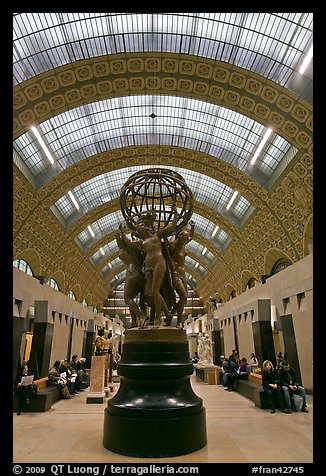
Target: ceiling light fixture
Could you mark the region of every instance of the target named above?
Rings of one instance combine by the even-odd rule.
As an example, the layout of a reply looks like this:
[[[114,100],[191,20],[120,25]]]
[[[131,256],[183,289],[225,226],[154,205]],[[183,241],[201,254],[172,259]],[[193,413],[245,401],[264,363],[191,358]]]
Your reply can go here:
[[[88,228],[89,232],[94,239],[95,235],[95,234],[91,227],[91,226],[86,227]]]
[[[304,73],[310,62],[313,56],[313,45],[312,45],[309,50],[305,57],[305,58],[299,70],[299,73],[302,74]]]
[[[265,133],[263,138],[254,155],[250,162],[252,166],[253,165],[257,159],[261,151],[268,139],[272,132],[273,132],[271,128],[268,128]]]
[[[68,194],[71,199],[77,210],[79,210],[79,208],[80,208],[78,203],[77,203],[76,199],[70,190],[69,192],[68,190]]]
[[[238,194],[238,191],[235,191],[232,196],[229,202],[226,207],[227,210],[229,210],[233,202]]]
[[[219,226],[217,225],[214,230],[211,236],[212,236],[212,238],[215,236],[219,228]]]
[[[48,149],[36,127],[32,126],[31,129],[35,136],[42,148],[44,152],[49,160],[51,164],[54,164],[54,161]]]

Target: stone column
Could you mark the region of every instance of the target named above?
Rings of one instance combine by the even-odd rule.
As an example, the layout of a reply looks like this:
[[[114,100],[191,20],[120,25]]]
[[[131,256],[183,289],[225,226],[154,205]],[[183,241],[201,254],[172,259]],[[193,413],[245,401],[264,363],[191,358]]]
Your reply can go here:
[[[269,299],[264,299],[262,300],[258,300],[257,307],[257,321],[252,323],[253,336],[254,340],[255,352],[260,365],[261,367],[264,360],[271,360],[271,361],[275,367],[275,357],[275,353],[271,322],[271,303]]]
[[[87,325],[86,340],[85,345],[84,356],[86,360],[85,364],[86,368],[91,368],[91,363],[92,357],[94,353],[94,348],[95,330],[95,326],[94,319],[89,319]]]
[[[280,319],[282,327],[284,346],[284,353],[286,360],[288,360],[295,371],[298,383],[302,384],[300,368],[297,347],[294,329],[293,323],[293,319],[292,314],[287,314],[285,315],[281,315]]]
[[[54,325],[50,320],[51,318],[51,311],[48,301],[35,301],[35,314],[33,336],[30,357],[31,364],[34,368],[29,369],[35,374],[35,378],[42,378],[48,376],[48,372],[51,364],[50,359],[51,354]]]

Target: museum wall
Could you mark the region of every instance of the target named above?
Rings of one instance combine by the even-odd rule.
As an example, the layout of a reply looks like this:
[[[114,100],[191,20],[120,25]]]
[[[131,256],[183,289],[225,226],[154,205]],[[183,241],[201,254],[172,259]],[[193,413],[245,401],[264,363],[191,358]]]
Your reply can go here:
[[[309,255],[274,275],[267,278],[264,284],[258,283],[252,288],[227,302],[218,304],[218,308],[209,315],[204,315],[197,319],[202,321],[204,329],[212,327],[209,322],[218,320],[214,327],[219,330],[225,355],[229,355],[236,347],[241,357],[249,358],[252,351],[264,357],[269,356],[271,360],[275,359],[276,352],[281,351],[294,365],[304,386],[308,389],[313,389],[312,371],[313,343],[313,253]],[[186,330],[188,334],[194,336],[195,328],[200,326],[194,322],[187,323]],[[271,333],[272,343],[269,337],[267,333]],[[236,327],[236,334],[234,330],[234,323]]]
[[[70,319],[66,316],[55,312],[54,324],[52,345],[50,361],[51,366],[56,360],[60,360],[67,357],[67,353],[69,335]]]
[[[39,374],[46,375],[49,368],[55,361],[71,357],[74,353],[82,357],[85,347],[87,330],[91,328],[95,337],[98,328],[103,326],[110,327],[114,334],[121,335],[121,324],[114,322],[105,323],[109,320],[100,313],[94,313],[92,307],[85,307],[79,302],[72,299],[47,285],[42,285],[38,279],[27,274],[13,266],[13,379],[19,365],[25,357],[29,358],[33,351],[40,355],[37,365]],[[33,341],[34,336],[40,342]]]

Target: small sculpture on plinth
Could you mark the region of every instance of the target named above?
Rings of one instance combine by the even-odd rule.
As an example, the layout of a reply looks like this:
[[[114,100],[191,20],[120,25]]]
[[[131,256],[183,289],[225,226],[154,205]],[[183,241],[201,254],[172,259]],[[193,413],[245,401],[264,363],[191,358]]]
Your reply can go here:
[[[105,332],[104,327],[102,327],[98,329],[98,334],[95,340],[95,355],[97,356],[104,355],[104,348],[106,340],[104,336]]]

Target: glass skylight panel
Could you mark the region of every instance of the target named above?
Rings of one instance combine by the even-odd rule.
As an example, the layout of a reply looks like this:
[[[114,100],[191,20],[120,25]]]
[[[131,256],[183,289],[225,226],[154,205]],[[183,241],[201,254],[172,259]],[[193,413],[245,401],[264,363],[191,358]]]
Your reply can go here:
[[[241,219],[250,206],[250,202],[243,197],[238,195],[236,199],[231,207],[230,211],[240,219]]]
[[[92,255],[92,259],[95,263],[96,264],[101,261],[105,260],[109,256],[115,253],[119,250],[119,248],[116,242],[116,240],[112,240],[112,241],[103,246],[102,246],[104,253],[104,257],[100,250],[99,250],[95,253]]]
[[[289,150],[292,149],[293,151],[291,158],[293,158],[298,151],[295,147],[290,144],[280,136],[276,136],[269,145],[269,146],[265,154],[262,154],[255,164],[264,174],[268,177],[272,175],[276,168],[288,155]]]
[[[95,239],[90,239],[90,235],[86,227],[77,237],[84,247],[88,247],[95,242],[93,240],[98,240],[107,235],[108,233],[117,231],[120,223],[124,223],[124,219],[120,210],[117,211],[103,217],[96,221],[90,224],[95,234]]]
[[[227,233],[223,230],[220,227],[219,229],[216,236],[218,236],[218,240],[222,243],[224,244],[227,240],[229,237]]]
[[[43,14],[31,13],[15,14],[13,23],[15,59],[14,68],[14,78],[15,84],[55,67],[74,61],[114,53],[120,53],[149,51],[178,53],[182,52],[236,64],[241,67],[247,67],[247,54],[252,51],[256,58],[260,56],[265,60],[256,62],[251,65],[255,73],[262,74],[278,82],[289,80],[297,66],[298,56],[302,56],[312,38],[312,13],[299,14],[261,13],[248,13],[230,13],[197,13],[136,14],[130,13],[91,14],[78,17],[73,13],[57,14],[47,13]],[[278,67],[279,79],[275,74],[274,64]],[[293,82],[293,91],[301,87]],[[266,70],[265,63],[270,64]]]
[[[195,213],[194,212],[191,218],[195,223],[195,232],[201,235],[211,242],[218,246],[222,250],[224,244],[228,237],[227,233],[225,233],[220,227],[216,234],[212,237],[213,232],[216,226],[217,225],[202,216]]]
[[[193,259],[191,257],[187,256],[185,258],[185,263],[188,267],[192,268],[192,272],[198,272],[202,277],[206,273],[206,269]],[[197,267],[195,266],[197,263]]]
[[[64,195],[57,200],[54,205],[61,215],[66,220],[76,212],[75,206],[74,205],[72,201],[68,198],[68,194]]]
[[[204,261],[209,264],[213,264],[212,263],[215,257],[214,256],[208,249],[204,255],[202,253],[203,249],[204,251],[204,246],[199,243],[195,240],[190,241],[186,246],[186,249],[190,252],[197,256],[200,260],[204,260]]]
[[[110,262],[111,266],[110,267],[108,263],[106,266],[103,267],[102,271],[103,276],[105,276],[112,272],[123,265],[125,265],[124,264],[120,258],[118,257],[116,258]]]
[[[191,274],[187,272],[185,273],[186,275],[186,279],[190,282],[193,287],[196,287],[197,283],[197,280],[191,275],[189,275]]]
[[[114,278],[110,283],[111,287],[112,287],[119,281],[123,279],[124,281],[126,274],[126,270],[125,270],[121,272],[117,275],[117,280],[115,276]]]

